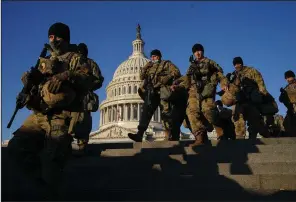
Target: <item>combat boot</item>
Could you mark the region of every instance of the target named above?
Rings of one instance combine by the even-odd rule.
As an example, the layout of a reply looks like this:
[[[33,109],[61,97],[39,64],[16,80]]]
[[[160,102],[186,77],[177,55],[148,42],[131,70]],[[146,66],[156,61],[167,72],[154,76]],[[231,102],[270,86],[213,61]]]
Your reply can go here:
[[[142,142],[143,136],[143,132],[138,131],[137,133],[128,133],[128,137],[132,140],[136,142]]]
[[[196,132],[194,135],[195,139],[195,142],[194,143],[189,145],[189,147],[191,147],[205,145],[207,138],[207,133],[204,131],[199,131],[200,132]]]
[[[222,128],[220,127],[214,126],[217,136],[217,140],[219,141],[220,140],[227,140],[227,139]]]
[[[166,130],[164,131],[165,137],[164,141],[170,141],[170,131]]]

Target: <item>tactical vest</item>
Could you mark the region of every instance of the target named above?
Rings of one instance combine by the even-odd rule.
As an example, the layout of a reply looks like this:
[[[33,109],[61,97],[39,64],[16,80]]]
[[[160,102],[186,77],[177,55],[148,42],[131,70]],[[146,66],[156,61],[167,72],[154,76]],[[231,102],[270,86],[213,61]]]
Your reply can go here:
[[[41,58],[40,63],[39,70],[43,73],[49,76],[48,80],[46,82],[39,86],[40,90],[40,94],[44,102],[43,104],[43,108],[49,108],[47,109],[58,108],[63,108],[68,106],[72,103],[76,96],[75,92],[71,87],[69,83],[63,83],[61,87],[60,92],[56,94],[51,93],[48,91],[48,87],[50,82],[50,78],[55,74],[60,73],[69,69],[69,64],[72,58],[75,54],[76,53],[70,52],[66,53],[66,54],[59,56],[55,58]]]
[[[210,60],[206,58],[206,59],[202,61],[197,64],[197,69],[198,73],[196,74],[197,80],[197,82],[194,78],[192,74],[191,79],[191,84],[194,84],[199,83],[200,87],[201,90],[206,84],[211,82],[211,76],[217,71],[213,71],[211,67]]]
[[[165,67],[168,61],[167,60],[163,60],[159,63],[161,64],[155,64],[151,67],[149,69],[147,74],[152,78],[152,81],[153,85],[157,84],[159,81],[160,75],[161,77],[161,71],[162,73],[165,69]]]
[[[259,90],[258,84],[251,78],[248,77],[248,72],[246,71],[250,70],[250,67],[244,66],[244,69],[239,72],[238,75],[240,81],[240,85],[243,92],[247,100],[251,101],[254,104],[262,104],[264,99],[262,94]]]
[[[287,92],[288,97],[291,104],[296,104],[296,81],[294,81],[294,82],[290,84],[285,87],[285,91]]]

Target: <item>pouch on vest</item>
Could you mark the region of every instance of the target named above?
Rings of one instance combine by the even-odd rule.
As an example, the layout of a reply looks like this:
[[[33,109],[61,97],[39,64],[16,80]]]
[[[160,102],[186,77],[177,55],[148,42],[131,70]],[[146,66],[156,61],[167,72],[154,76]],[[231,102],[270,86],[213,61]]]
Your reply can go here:
[[[214,97],[215,93],[216,86],[210,83],[209,83],[205,85],[203,89],[201,94],[203,98],[210,98]]]
[[[160,89],[160,99],[163,100],[167,101],[168,100],[171,98],[172,93],[169,86],[162,86]]]
[[[291,85],[287,85],[289,86],[284,89],[286,90],[289,100],[289,102],[292,104],[296,104],[296,84],[289,84]]]
[[[50,75],[54,75],[58,73],[60,73],[66,71],[68,63],[64,63],[58,60],[58,58],[54,58],[50,59],[48,58],[44,58],[40,57],[40,63],[38,68],[41,73],[43,74]]]
[[[96,93],[89,91],[84,97],[83,102],[84,110],[87,111],[96,112],[99,108],[99,97]]]
[[[54,108],[58,107],[59,108],[66,107],[71,104],[74,99],[75,99],[76,95],[75,91],[69,86],[64,84],[62,84],[60,91],[60,92],[55,94],[51,93],[48,91],[48,87],[50,83],[50,81],[47,81],[42,87],[41,92],[41,96],[44,101],[48,106],[50,108]]]

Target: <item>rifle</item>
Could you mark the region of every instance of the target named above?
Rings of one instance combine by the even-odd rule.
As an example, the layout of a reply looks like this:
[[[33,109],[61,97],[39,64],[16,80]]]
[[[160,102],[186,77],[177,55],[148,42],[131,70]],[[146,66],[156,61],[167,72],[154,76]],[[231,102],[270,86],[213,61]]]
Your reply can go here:
[[[153,76],[151,77],[149,74],[148,76],[145,80],[144,83],[145,89],[147,92],[147,96],[145,98],[145,104],[147,104],[148,108],[149,108],[153,107],[151,106],[152,104],[151,99],[153,98],[154,94],[154,87],[152,82],[155,77],[157,73],[157,71],[159,67],[159,65],[158,65],[155,71]]]
[[[201,74],[199,68],[198,70],[198,65],[196,61],[195,62],[194,58],[192,54],[189,58],[189,61],[191,65],[190,66],[187,74],[188,76],[192,76],[192,78],[196,83],[197,92],[198,91],[200,91],[202,87]]]
[[[291,103],[291,102],[288,95],[286,90],[284,88],[280,88],[281,95],[280,96],[280,102],[281,102],[287,107],[288,111],[289,112],[294,115],[296,116],[296,108],[295,104]]]
[[[16,98],[16,106],[13,114],[7,126],[7,128],[10,128],[19,109],[21,109],[26,105],[29,100],[30,93],[36,88],[34,83],[28,81],[24,86],[21,91]],[[40,61],[40,57],[45,57],[49,48],[49,46],[48,44],[44,44],[44,46],[42,50],[35,66],[31,68],[28,75],[32,75],[33,74],[37,71],[39,71],[38,69]]]
[[[145,79],[145,83],[147,94],[147,96],[145,98],[145,102],[150,109],[152,104],[151,100],[154,95],[154,88],[153,86],[152,79],[149,75],[148,78]]]

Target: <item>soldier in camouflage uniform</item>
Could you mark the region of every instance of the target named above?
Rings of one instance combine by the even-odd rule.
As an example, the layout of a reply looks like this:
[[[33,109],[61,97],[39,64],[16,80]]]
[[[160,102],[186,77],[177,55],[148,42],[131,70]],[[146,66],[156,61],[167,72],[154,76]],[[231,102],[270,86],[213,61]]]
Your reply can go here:
[[[139,88],[138,92],[140,96],[144,100],[143,109],[141,114],[140,121],[138,127],[138,132],[135,134],[129,133],[128,136],[131,139],[137,142],[142,142],[143,135],[146,130],[153,115],[155,110],[160,106],[162,121],[163,119],[163,126],[165,130],[165,135],[167,140],[171,139],[171,138],[175,139],[179,136],[180,126],[182,122],[179,125],[179,127],[175,126],[177,125],[172,118],[177,116],[171,114],[177,114],[173,112],[172,113],[173,107],[170,101],[168,94],[170,94],[170,88],[169,88],[173,81],[181,76],[179,69],[169,60],[162,60],[162,55],[160,51],[156,49],[151,52],[151,61],[146,64],[141,70],[140,75],[140,79],[144,81],[143,86]]]
[[[235,134],[234,125],[232,121],[232,110],[225,107],[223,107],[223,102],[222,104],[221,100],[217,100],[215,103],[219,112],[219,117],[218,121],[219,127],[220,125],[223,131],[222,136],[221,134],[221,139],[227,140],[230,139],[234,140],[235,138]]]
[[[17,164],[15,167],[19,168],[31,177],[41,179],[52,189],[57,190],[61,176],[61,172],[68,158],[71,153],[72,131],[76,121],[72,119],[71,112],[83,111],[82,106],[81,99],[94,85],[92,73],[88,65],[80,63],[81,55],[73,52],[68,51],[70,40],[70,30],[68,26],[62,23],[55,23],[50,27],[48,32],[49,42],[52,50],[50,58],[43,58],[38,68],[33,74],[25,73],[22,77],[23,84],[43,78],[45,70],[49,68],[56,69],[66,68],[61,72],[42,80],[38,84],[38,92],[31,95],[26,107],[34,111],[13,134],[13,138],[9,141],[8,148],[12,160]],[[72,93],[69,97],[69,89]],[[57,99],[57,102],[50,99]]]
[[[200,145],[204,144],[207,139],[207,121],[212,125],[213,125],[216,131],[219,138],[222,137],[222,128],[217,125],[218,111],[215,104],[215,98],[216,88],[219,81],[221,86],[222,90],[227,90],[228,83],[226,78],[224,77],[222,68],[218,64],[212,60],[208,58],[204,57],[204,47],[200,44],[196,44],[192,47],[192,51],[196,58],[195,62],[191,57],[191,65],[187,71],[186,75],[177,80],[171,87],[172,91],[174,91],[179,88],[183,88],[188,90],[189,96],[187,105],[186,114],[189,120],[190,124],[191,130],[196,140],[191,146]]]
[[[283,125],[284,125],[285,131],[287,136],[295,137],[296,135],[296,82],[295,75],[293,71],[289,70],[290,71],[285,72],[285,78],[288,84],[285,88],[281,88],[281,94],[279,98],[279,101],[283,103],[286,107],[287,109],[287,113],[285,117]]]
[[[93,96],[94,95],[94,91],[98,90],[102,86],[104,79],[102,75],[99,67],[95,61],[89,58],[88,57],[88,48],[86,44],[82,43],[81,42],[78,46],[78,52],[82,54],[81,55],[85,57],[84,59],[86,59],[86,63],[90,66],[92,74],[93,74],[94,78],[93,83],[94,81],[94,85],[92,89],[88,93],[84,101],[85,101],[85,110],[84,112],[79,114],[80,118],[78,119],[82,120],[76,124],[74,138],[76,138],[79,149],[83,151],[88,143],[89,139],[89,135],[91,131],[92,127],[92,118],[91,114],[92,110],[87,108],[88,104],[92,104],[88,98]],[[97,100],[97,103],[93,103],[96,105],[100,104],[99,103],[99,100]],[[99,106],[95,107],[96,108]]]
[[[251,138],[257,138],[252,136],[253,133],[256,137],[257,132],[264,137],[269,137],[270,133],[264,123],[261,115],[258,109],[258,105],[264,104],[264,99],[270,95],[267,91],[262,77],[260,73],[255,68],[249,67],[243,65],[243,61],[241,57],[235,57],[233,60],[233,64],[235,68],[235,72],[236,76],[240,81],[240,94],[237,106],[234,106],[233,112],[236,112],[235,116],[233,119],[235,127],[236,137],[240,139],[245,139],[245,120],[247,120],[249,125],[251,134],[249,134]]]

